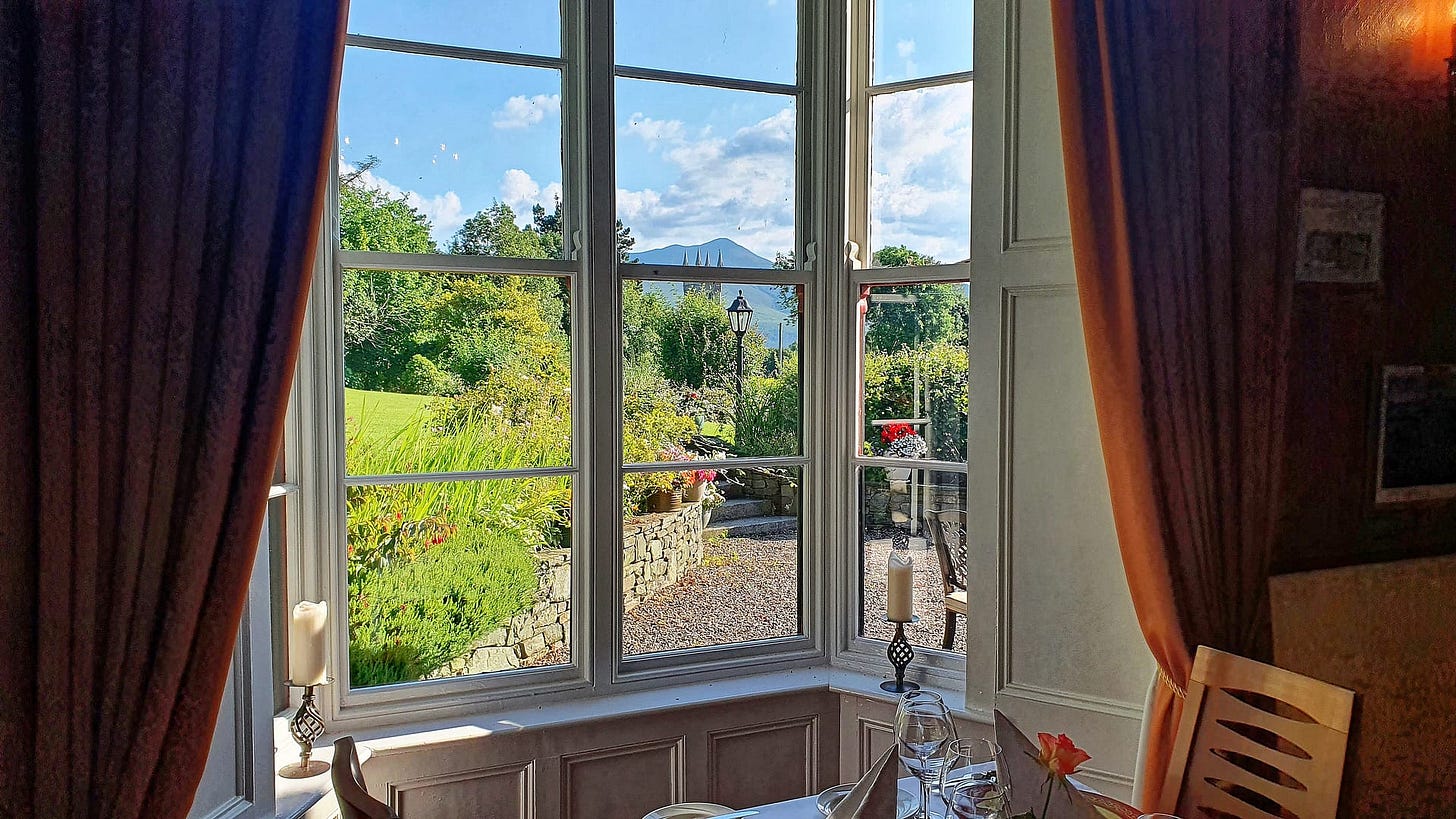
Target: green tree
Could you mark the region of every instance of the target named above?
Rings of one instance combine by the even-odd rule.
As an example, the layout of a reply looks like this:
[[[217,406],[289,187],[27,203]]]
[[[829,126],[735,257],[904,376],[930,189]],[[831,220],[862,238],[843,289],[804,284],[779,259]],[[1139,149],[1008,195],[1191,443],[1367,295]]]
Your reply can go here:
[[[660,342],[660,358],[662,373],[670,381],[692,388],[733,386],[736,370],[737,355],[736,338],[731,328],[726,310],[722,304],[696,291],[688,291],[676,303],[664,309],[655,323]],[[745,379],[762,373],[768,354],[763,336],[755,329],[750,329],[744,337],[744,371]]]
[[[439,282],[433,276],[416,272],[344,270],[342,278],[343,325],[346,386],[362,389],[395,389],[407,378],[412,360],[423,352],[425,339],[419,333],[430,303],[442,293]],[[429,253],[436,251],[428,218],[402,198],[366,184],[366,175],[379,164],[377,158],[369,156],[351,172],[340,176],[340,240],[342,249],[393,252]]]
[[[869,350],[888,352],[948,342],[964,344],[967,330],[968,301],[962,284],[923,284],[877,288],[872,295],[866,319],[866,339]]]
[[[531,228],[521,228],[516,221],[516,214],[510,206],[495,200],[491,206],[471,216],[453,236],[447,250],[453,254],[484,255],[517,258],[550,258],[540,233]],[[559,253],[559,233],[556,247]]]
[[[933,265],[940,263],[935,258],[918,252],[903,245],[885,247],[875,252],[873,258],[876,265],[882,267],[897,267]]]

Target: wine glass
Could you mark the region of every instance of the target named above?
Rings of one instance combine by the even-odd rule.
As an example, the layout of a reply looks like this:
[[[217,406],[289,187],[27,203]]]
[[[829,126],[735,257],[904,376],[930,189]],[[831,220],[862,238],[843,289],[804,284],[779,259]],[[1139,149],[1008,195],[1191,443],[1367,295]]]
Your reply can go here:
[[[949,793],[954,786],[964,780],[972,780],[1000,789],[1007,799],[1010,795],[1010,783],[1005,775],[1004,760],[1001,747],[993,740],[977,738],[956,739],[948,745],[939,781],[939,792],[943,799],[949,800]]]
[[[942,792],[949,808],[948,819],[1007,819],[1009,807],[1009,793],[1006,788],[990,781],[973,776],[951,783],[948,791]]]
[[[915,819],[930,819],[929,804],[932,783],[937,781],[944,758],[944,749],[955,737],[955,729],[948,709],[939,697],[929,692],[912,692],[903,697],[897,710],[896,729],[898,752],[901,762],[919,779],[921,795],[920,807]]]

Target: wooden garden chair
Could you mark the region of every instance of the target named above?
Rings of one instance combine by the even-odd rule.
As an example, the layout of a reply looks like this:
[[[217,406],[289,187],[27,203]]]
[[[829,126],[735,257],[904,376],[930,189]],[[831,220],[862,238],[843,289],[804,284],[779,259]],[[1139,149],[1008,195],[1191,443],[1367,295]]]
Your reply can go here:
[[[942,648],[950,651],[954,644],[957,616],[967,615],[966,559],[966,514],[964,510],[941,510],[927,510],[924,514],[927,532],[937,555],[944,587],[945,627]]]

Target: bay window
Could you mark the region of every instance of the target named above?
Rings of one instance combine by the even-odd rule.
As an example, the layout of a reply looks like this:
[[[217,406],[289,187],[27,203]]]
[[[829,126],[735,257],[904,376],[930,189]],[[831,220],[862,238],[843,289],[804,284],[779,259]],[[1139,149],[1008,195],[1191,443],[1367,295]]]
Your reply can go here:
[[[512,697],[634,687],[830,661],[883,666],[883,564],[889,548],[914,548],[923,574],[916,601],[924,621],[909,631],[948,684],[966,642],[963,626],[942,656],[947,588],[938,553],[965,570],[964,536],[939,552],[927,522],[965,511],[970,108],[969,4],[805,0],[684,6],[636,0],[516,4],[356,0],[351,11],[339,108],[333,203],[327,211],[281,479],[300,487],[288,517],[287,601],[326,598],[334,612],[333,677],[323,708],[333,726],[428,708],[466,709]]]

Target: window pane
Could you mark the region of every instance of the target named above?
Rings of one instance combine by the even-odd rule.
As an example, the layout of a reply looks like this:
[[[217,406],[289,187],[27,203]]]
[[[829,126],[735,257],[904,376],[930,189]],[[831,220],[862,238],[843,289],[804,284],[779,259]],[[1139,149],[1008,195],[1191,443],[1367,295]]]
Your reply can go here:
[[[870,229],[876,267],[908,263],[895,258],[909,254],[910,264],[962,261],[969,258],[972,143],[971,126],[972,84],[963,83],[875,96],[872,103]],[[889,248],[890,259],[883,257]]]
[[[394,0],[352,0],[349,11],[349,33],[548,56],[560,55],[560,3],[543,0],[523,3],[506,0],[414,0],[404,3]]]
[[[557,202],[562,192],[561,80],[559,71],[357,48],[347,48],[339,104],[341,242],[344,249],[407,252],[459,252],[514,257],[561,258],[562,234]]]
[[[973,68],[973,3],[969,0],[875,0],[873,82],[877,84],[968,71]]]
[[[865,311],[862,353],[863,450],[868,454],[896,457],[926,457],[938,460],[965,461],[966,453],[968,394],[968,283],[872,287],[869,291]]]
[[[629,497],[647,497],[645,502],[623,511],[623,602],[622,643],[624,656],[742,643],[801,634],[799,612],[800,498],[799,470],[706,470],[712,464],[698,463],[705,471],[624,474]],[[691,499],[701,490],[703,500]]]
[[[622,402],[624,463],[647,463],[671,458],[690,444],[742,456],[790,456],[800,452],[801,384],[798,329],[799,295],[792,286],[648,281],[624,281],[622,295],[624,373]],[[735,334],[728,309],[741,293],[752,312],[742,336]],[[743,375],[737,376],[741,343]]]
[[[790,84],[796,80],[796,3],[791,0],[751,0],[747,3],[730,0],[684,3],[665,3],[658,0],[616,0],[615,52],[618,64]]]
[[[417,474],[568,465],[570,461],[571,357],[569,334],[569,285],[563,277],[346,270],[343,275],[346,471],[352,475]]]
[[[946,600],[952,593],[964,601],[966,565],[964,513],[966,509],[965,474],[927,470],[862,467],[860,471],[860,522],[863,581],[861,632],[866,637],[888,640],[894,635],[893,625],[886,622],[888,556],[892,549],[908,549],[913,561],[913,610],[920,622],[905,625],[907,639],[920,648],[941,648],[946,631]],[[964,655],[966,630],[964,618],[956,618],[952,650]],[[946,583],[946,572],[953,582]]]
[[[673,84],[621,79],[617,80],[617,217],[636,239],[629,260],[658,264],[694,263],[701,253],[703,262],[734,267],[771,268],[779,254],[790,254],[794,247],[795,109],[792,97]]]
[[[570,486],[567,477],[349,487],[347,497],[350,654],[349,681],[355,688],[566,663],[570,661]]]

